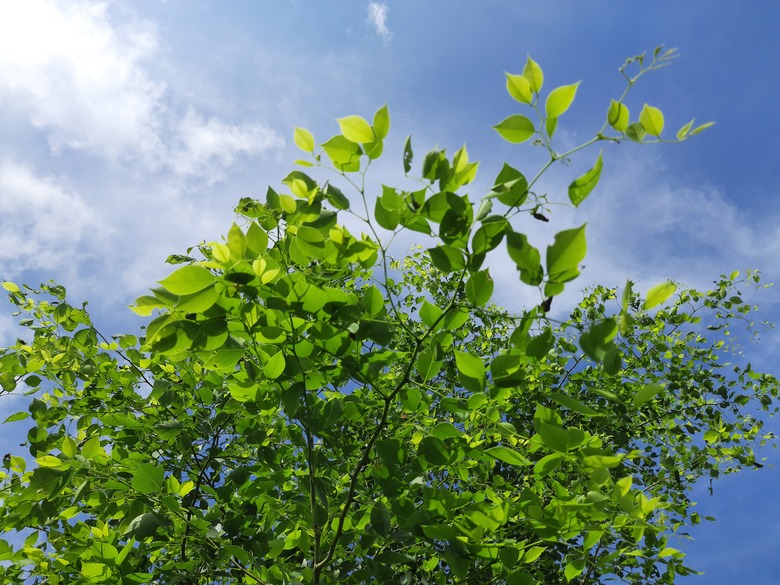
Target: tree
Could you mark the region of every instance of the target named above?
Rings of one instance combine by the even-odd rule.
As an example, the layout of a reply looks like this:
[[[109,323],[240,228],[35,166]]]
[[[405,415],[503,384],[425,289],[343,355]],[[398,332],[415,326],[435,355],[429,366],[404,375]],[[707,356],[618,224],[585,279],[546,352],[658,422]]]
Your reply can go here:
[[[296,169],[283,182],[289,193],[268,189],[265,202],[244,198],[224,241],[204,243],[168,260],[178,266],[132,309],[151,318],[142,335],[105,337],[59,285],[3,285],[32,337],[0,351],[2,390],[35,394],[28,411],[10,416],[7,423],[32,418],[27,456],[7,453],[2,461],[0,526],[25,538],[19,547],[0,539],[0,571],[6,583],[507,583],[667,583],[690,571],[668,539],[700,521],[687,497],[693,482],[757,464],[752,447],[768,439],[753,411],[775,409],[778,381],[740,361],[728,365],[730,332],[741,323],[753,328],[740,288],[760,282],[756,273],[723,275],[711,291],[700,292],[663,282],[640,299],[629,281],[621,292],[600,286],[590,290],[565,322],[551,318],[551,303],[578,274],[586,251],[585,226],[559,231],[544,258],[520,230],[522,220],[546,220],[551,202],[533,188],[554,163],[598,142],[663,142],[664,115],[647,104],[633,123],[624,97],[640,77],[667,64],[675,53],[660,49],[626,61],[626,92],[608,107],[607,121],[591,140],[565,153],[553,149],[557,122],[574,101],[578,84],[555,87],[542,102],[543,69],[529,57],[522,74],[506,76],[508,93],[539,120],[513,114],[494,128],[512,144],[533,139],[550,157],[532,180],[506,163],[477,207],[462,190],[477,174],[464,146],[449,158],[443,150],[427,153],[414,190],[384,186],[374,201],[366,194],[365,174],[381,153],[390,125],[388,110],[380,107],[371,123],[357,115],[338,119],[341,132],[317,148],[310,132],[296,128],[295,143],[312,157],[297,164],[332,170],[334,181],[319,181]],[[504,243],[522,284],[538,288],[541,303],[516,316],[490,303],[494,287],[485,258]],[[393,261],[389,242],[403,229],[433,237],[434,245]],[[570,184],[568,198],[577,207],[595,189],[602,171],[601,153],[592,168]],[[355,236],[339,220],[339,213],[361,221],[370,235]],[[403,153],[404,176],[411,177],[414,153],[408,138]],[[690,123],[677,132],[678,142],[704,130]],[[353,187],[357,202],[341,191]]]

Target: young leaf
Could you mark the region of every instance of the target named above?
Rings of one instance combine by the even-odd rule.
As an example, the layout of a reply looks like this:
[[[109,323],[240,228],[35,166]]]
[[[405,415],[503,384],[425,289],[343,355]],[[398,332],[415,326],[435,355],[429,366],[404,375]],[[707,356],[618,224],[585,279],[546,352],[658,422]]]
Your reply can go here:
[[[711,127],[716,123],[714,122],[708,122],[699,126],[693,130],[689,133],[689,136],[692,136],[698,134],[704,130]]]
[[[561,86],[550,92],[545,103],[545,112],[547,118],[557,118],[567,111],[571,105],[575,97],[580,82],[569,85]]]
[[[405,142],[403,156],[403,166],[405,174],[409,173],[411,169],[411,165],[413,158],[413,154],[411,142],[411,136],[408,136]]]
[[[303,128],[295,127],[293,136],[296,146],[302,151],[311,153],[314,152],[315,143],[313,135],[307,130]]]
[[[517,466],[525,466],[530,465],[530,461],[520,453],[510,448],[502,446],[488,448],[485,452],[487,454],[502,462]]]
[[[626,128],[625,133],[626,137],[633,141],[637,142],[641,142],[647,134],[647,132],[643,126],[640,123],[636,122],[631,124]]]
[[[143,463],[137,469],[132,480],[132,487],[142,494],[159,494],[162,490],[164,475],[164,468],[154,463]]]
[[[517,101],[524,104],[530,104],[533,98],[533,90],[530,82],[525,76],[506,73],[506,88],[511,97]]]
[[[692,120],[680,128],[676,134],[677,140],[684,140],[688,135],[692,127],[695,120]]]
[[[374,141],[376,137],[369,123],[361,117],[356,115],[336,119],[339,125],[343,136],[352,142],[359,143],[368,143]]]
[[[333,137],[321,145],[335,166],[339,167],[346,171],[359,170],[360,157],[362,153],[360,146],[355,142],[350,140],[344,136],[338,135]]]
[[[386,105],[380,107],[374,115],[373,122],[373,126],[374,132],[379,140],[383,140],[388,135],[390,127],[390,120],[388,108]]]
[[[555,235],[554,243],[548,247],[546,261],[549,277],[552,281],[561,282],[558,276],[568,273],[577,269],[580,262],[584,259],[587,249],[585,235],[585,227],[584,223],[581,227],[562,231]]]
[[[544,77],[542,69],[529,55],[523,70],[523,76],[529,81],[532,91],[538,94],[542,89]]]
[[[657,108],[645,104],[640,114],[639,121],[644,130],[649,134],[653,136],[660,137],[664,126],[664,117],[661,111]]]
[[[634,404],[638,407],[652,399],[660,392],[664,389],[664,385],[655,383],[657,384],[650,384],[640,387],[634,395]]]
[[[666,301],[676,290],[676,285],[670,281],[661,283],[648,290],[647,297],[642,307],[646,310],[652,308]]]
[[[457,368],[461,375],[474,379],[481,380],[485,377],[486,371],[484,364],[479,356],[466,352],[456,351],[455,354]]]
[[[524,116],[517,114],[508,117],[493,128],[507,141],[516,144],[524,142],[530,138],[536,132],[532,121]]]
[[[602,160],[602,153],[600,152],[596,162],[592,168],[583,175],[571,183],[568,190],[569,198],[572,204],[576,207],[590,194],[598,183],[602,170],[603,163]]]
[[[473,273],[466,284],[466,294],[468,301],[478,307],[484,306],[490,299],[492,295],[494,285],[493,280],[490,276],[488,270]]]
[[[201,266],[193,265],[189,265],[180,268],[159,282],[167,291],[177,295],[185,295],[198,292],[206,288],[216,281],[216,277],[208,270]]]
[[[611,101],[607,116],[607,120],[611,127],[620,132],[624,132],[628,126],[629,122],[629,108],[623,103],[612,100]]]

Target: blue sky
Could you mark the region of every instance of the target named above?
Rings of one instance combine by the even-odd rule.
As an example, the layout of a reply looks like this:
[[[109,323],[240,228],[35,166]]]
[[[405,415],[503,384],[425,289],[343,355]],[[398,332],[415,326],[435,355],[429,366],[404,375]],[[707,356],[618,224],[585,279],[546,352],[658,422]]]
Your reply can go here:
[[[88,299],[97,322],[109,333],[138,328],[142,322],[124,307],[166,273],[165,256],[227,232],[239,196],[263,196],[267,184],[278,185],[299,155],[292,142],[292,127],[305,126],[322,142],[338,131],[334,118],[354,113],[367,117],[387,102],[393,123],[384,159],[375,169],[375,183],[398,181],[403,138],[412,133],[417,157],[436,145],[453,151],[466,142],[472,159],[483,160],[473,194],[487,188],[505,160],[532,175],[540,159],[531,147],[504,144],[490,127],[518,109],[505,92],[503,71],[520,72],[528,53],[544,67],[547,88],[582,80],[576,102],[557,130],[563,145],[582,142],[601,126],[609,99],[619,97],[624,85],[617,71],[625,58],[661,44],[680,49],[681,58],[639,84],[628,103],[636,113],[645,101],[662,109],[671,130],[695,117],[718,125],[684,144],[655,147],[624,144],[606,149],[602,184],[581,209],[556,212],[552,225],[558,230],[588,221],[589,251],[582,283],[622,284],[629,276],[646,288],[668,277],[702,287],[733,269],[760,268],[768,281],[780,281],[780,114],[777,109],[780,5],[707,0],[636,2],[387,0],[378,2],[124,0],[109,2],[28,0],[0,3],[0,277],[33,284],[52,278],[67,286],[73,300]],[[703,485],[697,495],[702,513],[720,517],[694,531],[697,541],[686,546],[690,562],[708,575],[683,582],[768,584],[777,582],[780,505],[774,496],[780,473],[770,468],[719,482],[711,499]],[[498,302],[518,308],[534,299],[519,289],[511,270],[495,270]],[[593,163],[593,151],[560,168],[543,185],[553,196]],[[760,345],[746,348],[764,368],[777,373],[778,334],[767,334]],[[780,320],[780,302],[771,288],[757,298],[769,319]],[[0,313],[0,345],[16,334],[5,310]],[[552,236],[541,224],[528,234],[539,247]]]

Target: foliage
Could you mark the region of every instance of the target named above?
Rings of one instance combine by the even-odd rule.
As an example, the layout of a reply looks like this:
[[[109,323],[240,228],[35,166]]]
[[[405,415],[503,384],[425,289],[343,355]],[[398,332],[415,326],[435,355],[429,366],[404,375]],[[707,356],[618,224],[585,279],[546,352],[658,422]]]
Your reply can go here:
[[[226,238],[168,258],[177,268],[131,308],[150,319],[142,336],[103,337],[83,308],[67,303],[64,287],[3,285],[32,337],[0,351],[2,390],[34,394],[30,407],[7,421],[33,420],[26,439],[30,457],[8,453],[2,462],[0,527],[25,536],[20,547],[0,539],[0,572],[5,583],[507,583],[667,583],[690,571],[669,538],[699,521],[688,495],[693,482],[756,464],[752,448],[764,438],[755,409],[773,409],[779,386],[773,377],[728,362],[730,333],[754,308],[742,300],[742,284],[759,283],[757,274],[723,276],[709,292],[662,283],[641,299],[627,282],[619,301],[615,289],[594,287],[563,322],[550,318],[551,301],[578,275],[586,250],[585,225],[559,231],[543,257],[520,230],[522,219],[547,220],[550,202],[533,187],[554,163],[598,142],[664,142],[662,111],[647,105],[633,123],[623,97],[610,103],[604,126],[592,140],[562,154],[552,148],[559,117],[571,108],[579,83],[554,88],[542,101],[543,69],[529,57],[522,74],[506,76],[509,95],[536,114],[538,121],[516,113],[495,127],[510,143],[533,139],[550,157],[532,180],[505,163],[489,193],[476,204],[462,190],[477,174],[464,146],[450,158],[440,149],[425,155],[416,189],[385,186],[375,199],[367,197],[366,172],[381,153],[391,123],[386,106],[370,122],[356,115],[338,119],[341,132],[318,147],[310,131],[295,129],[294,142],[312,158],[298,163],[335,171],[335,181],[319,181],[296,169],[284,179],[285,190],[268,189],[265,203],[242,198]],[[485,259],[504,243],[523,285],[539,288],[540,304],[516,316],[491,304],[494,285]],[[393,238],[404,229],[431,236],[435,244],[397,261],[388,255]],[[568,199],[577,207],[594,191],[603,170],[601,152],[592,168],[571,182]],[[648,64],[642,55],[626,63],[627,92],[643,74],[666,64],[674,52],[657,49]],[[356,236],[339,221],[339,214],[361,221],[369,235]],[[403,155],[404,175],[411,176],[414,154],[408,138]],[[688,124],[678,134],[679,141],[702,130]],[[341,190],[354,187],[358,204]]]

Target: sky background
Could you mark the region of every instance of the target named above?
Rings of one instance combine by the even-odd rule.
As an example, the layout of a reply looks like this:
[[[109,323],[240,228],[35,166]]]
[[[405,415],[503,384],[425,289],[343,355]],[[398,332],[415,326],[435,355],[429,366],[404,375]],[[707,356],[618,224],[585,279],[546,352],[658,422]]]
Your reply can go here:
[[[466,143],[472,160],[482,160],[478,180],[468,189],[477,198],[488,189],[505,160],[532,177],[543,159],[532,147],[505,144],[490,127],[521,109],[504,91],[504,71],[520,73],[528,53],[545,69],[545,89],[582,80],[573,108],[561,119],[556,138],[562,148],[583,142],[601,127],[609,100],[622,94],[624,83],[617,70],[626,58],[661,44],[679,48],[681,57],[671,66],[643,79],[627,101],[635,117],[645,101],[664,110],[668,136],[693,117],[718,124],[686,143],[660,146],[612,145],[605,150],[601,185],[578,210],[556,210],[551,223],[528,225],[530,241],[542,248],[556,231],[588,222],[589,250],[580,284],[622,285],[629,276],[645,289],[669,277],[701,288],[734,269],[761,268],[767,281],[780,281],[780,115],[779,111],[780,3],[703,0],[636,2],[389,0],[381,2],[119,0],[111,2],[26,0],[0,3],[0,277],[34,285],[52,278],[67,287],[72,303],[88,300],[95,322],[106,333],[136,331],[144,322],[125,307],[172,269],[163,262],[168,255],[227,233],[239,197],[264,197],[267,184],[278,186],[300,156],[292,141],[293,126],[308,127],[320,144],[339,131],[334,118],[356,113],[368,119],[385,102],[391,111],[391,134],[369,184],[399,184],[403,139],[412,133],[417,163],[435,145],[453,151]],[[780,471],[768,465],[764,470],[721,480],[711,498],[703,485],[695,491],[700,514],[719,517],[693,531],[696,541],[682,545],[690,563],[708,574],[679,580],[684,583],[771,585],[780,573]],[[541,185],[553,199],[564,199],[567,184],[591,166],[597,153],[591,149],[555,170]],[[499,303],[517,309],[537,300],[518,284],[514,270],[498,262],[493,271]],[[754,363],[777,374],[778,334],[769,331],[758,345],[744,347]],[[775,288],[757,295],[763,318],[780,321],[780,299]],[[16,333],[8,306],[0,312],[0,346],[11,341]],[[19,408],[5,398],[0,404],[1,418]],[[775,451],[765,451],[768,463],[779,462]],[[411,235],[400,246],[418,243]],[[559,306],[575,301],[570,293]]]

